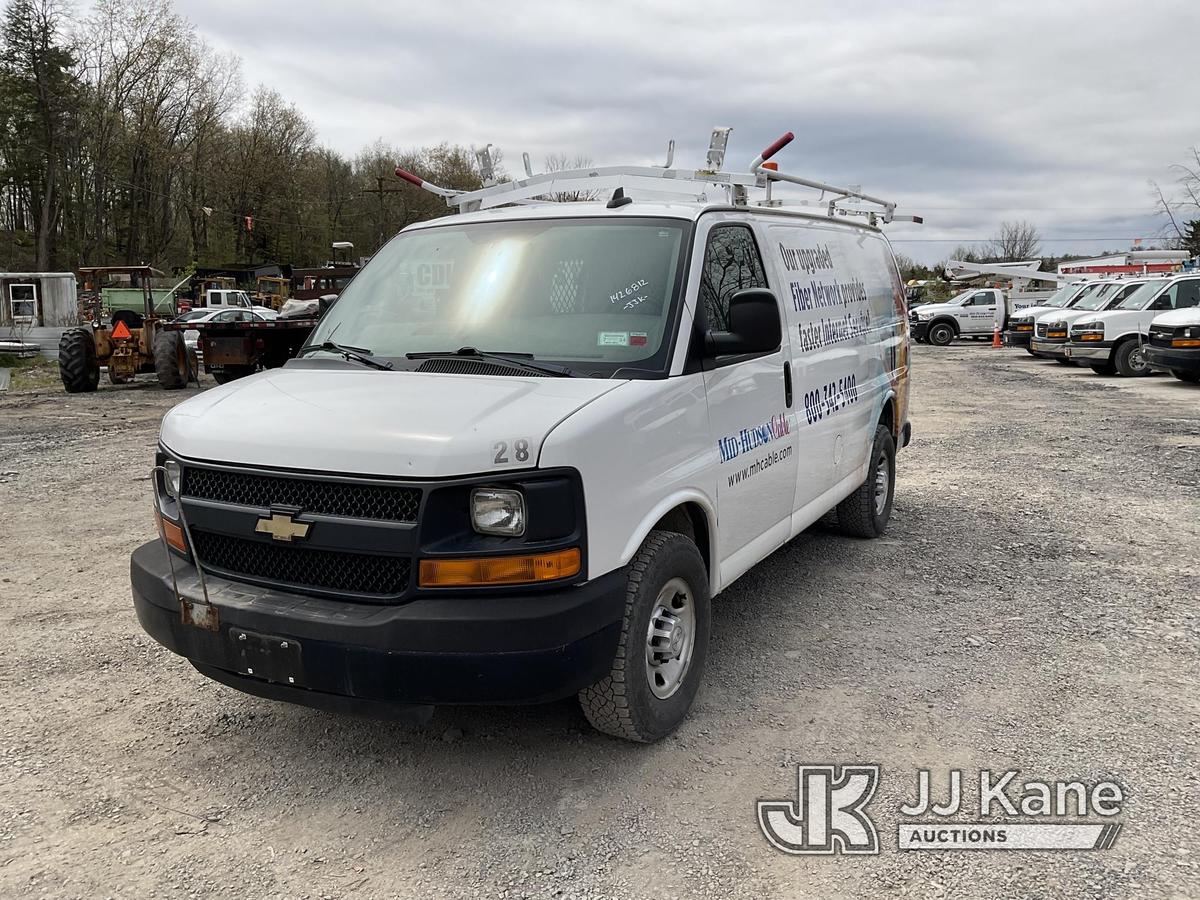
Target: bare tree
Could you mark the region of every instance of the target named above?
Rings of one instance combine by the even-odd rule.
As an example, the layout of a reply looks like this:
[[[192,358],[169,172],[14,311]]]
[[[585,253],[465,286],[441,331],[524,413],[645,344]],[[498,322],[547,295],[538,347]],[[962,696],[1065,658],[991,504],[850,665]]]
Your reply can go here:
[[[565,154],[560,153],[547,156],[545,162],[546,172],[550,173],[590,168],[593,164],[592,158],[580,155],[570,158]],[[564,191],[553,192],[548,195],[551,199],[557,202],[569,202],[590,201],[599,200],[603,192],[597,191]]]
[[[1191,147],[1192,161],[1171,166],[1177,176],[1178,194],[1170,197],[1157,182],[1150,181],[1155,193],[1157,207],[1166,215],[1168,222],[1166,230],[1172,242],[1181,248],[1194,246],[1200,215],[1200,147]]]
[[[990,255],[997,261],[1020,261],[1038,257],[1041,251],[1040,242],[1040,234],[1035,226],[1025,221],[1003,222],[998,233],[989,244]]]

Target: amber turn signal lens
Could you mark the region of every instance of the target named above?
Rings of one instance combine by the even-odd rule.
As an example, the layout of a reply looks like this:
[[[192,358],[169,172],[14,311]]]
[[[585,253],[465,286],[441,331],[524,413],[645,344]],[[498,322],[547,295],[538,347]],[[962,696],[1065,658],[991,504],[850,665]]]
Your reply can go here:
[[[182,552],[187,553],[187,547],[182,528],[177,524],[163,517],[156,508],[155,518],[159,533],[169,546]]]
[[[1171,346],[1175,348],[1193,348],[1200,347],[1200,339],[1188,339],[1173,339],[1171,342]]]
[[[419,587],[442,587],[520,584],[555,580],[573,576],[579,573],[581,565],[581,555],[578,548],[532,555],[450,559],[424,559],[419,564]]]
[[[1080,337],[1080,341],[1103,341],[1103,334],[1097,333],[1083,333]]]

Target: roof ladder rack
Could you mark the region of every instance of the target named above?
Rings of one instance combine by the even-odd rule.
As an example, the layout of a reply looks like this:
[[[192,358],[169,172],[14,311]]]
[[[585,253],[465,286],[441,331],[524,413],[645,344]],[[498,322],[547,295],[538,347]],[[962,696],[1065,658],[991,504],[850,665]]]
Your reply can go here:
[[[819,191],[821,195],[816,202],[824,206],[828,216],[866,216],[872,225],[897,221],[923,222],[920,216],[895,216],[896,203],[866,194],[859,189],[841,187],[783,172],[768,160],[794,140],[794,133],[787,132],[763,150],[751,163],[749,173],[721,172],[731,128],[721,127],[713,129],[706,157],[706,169],[692,170],[671,168],[674,158],[674,141],[669,142],[666,163],[662,166],[608,166],[533,174],[528,155],[523,153],[525,176],[509,181],[498,181],[489,144],[476,153],[484,186],[475,191],[455,191],[435,185],[400,167],[396,167],[396,175],[414,185],[444,198],[448,206],[457,207],[460,212],[470,212],[510,204],[548,201],[554,193],[585,193],[595,196],[597,192],[628,188],[638,181],[644,193],[656,183],[674,201],[705,201],[705,189],[713,187],[723,190],[732,205],[750,206],[749,189],[765,189],[765,199],[754,201],[754,205],[770,207],[789,205],[813,206],[815,201],[803,200],[787,203],[772,196],[774,183],[786,183]],[[851,200],[880,207],[880,211],[847,208],[838,204]],[[701,188],[699,193],[688,193],[679,187],[691,183]]]

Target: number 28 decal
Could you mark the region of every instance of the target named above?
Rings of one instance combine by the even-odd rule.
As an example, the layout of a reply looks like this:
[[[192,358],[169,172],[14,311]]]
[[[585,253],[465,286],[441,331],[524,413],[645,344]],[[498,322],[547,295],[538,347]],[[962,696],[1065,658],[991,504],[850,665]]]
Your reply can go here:
[[[512,462],[523,463],[528,462],[530,458],[530,441],[526,438],[521,438],[511,441],[511,453],[509,441],[498,441],[493,444],[493,464],[499,465]]]

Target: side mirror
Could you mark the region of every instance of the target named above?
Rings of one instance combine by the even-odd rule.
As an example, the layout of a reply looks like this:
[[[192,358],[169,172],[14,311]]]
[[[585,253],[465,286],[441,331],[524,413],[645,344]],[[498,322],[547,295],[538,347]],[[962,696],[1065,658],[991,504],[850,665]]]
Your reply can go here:
[[[327,294],[319,297],[318,302],[318,315],[324,315],[332,306],[339,296],[335,294]]]
[[[706,356],[721,356],[772,352],[779,348],[782,341],[779,304],[774,294],[769,290],[762,288],[753,288],[740,291],[731,297],[729,305],[729,331],[709,331],[706,341]]]

